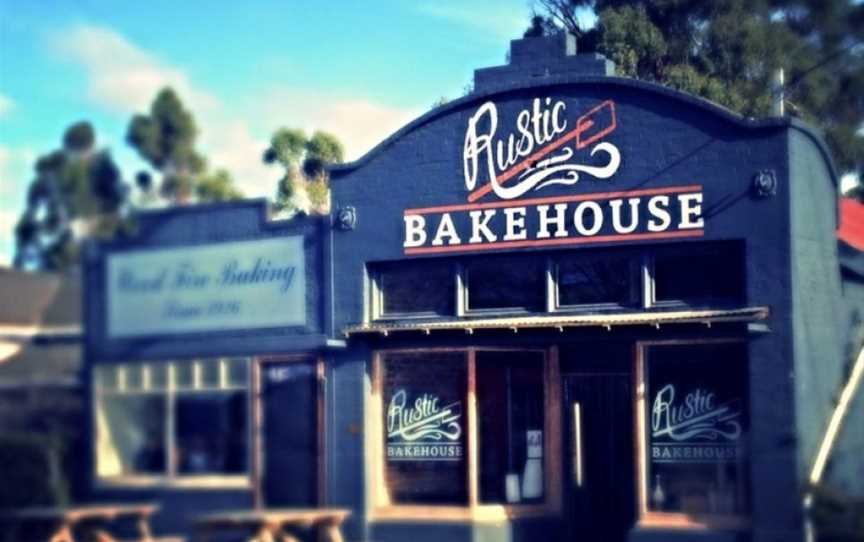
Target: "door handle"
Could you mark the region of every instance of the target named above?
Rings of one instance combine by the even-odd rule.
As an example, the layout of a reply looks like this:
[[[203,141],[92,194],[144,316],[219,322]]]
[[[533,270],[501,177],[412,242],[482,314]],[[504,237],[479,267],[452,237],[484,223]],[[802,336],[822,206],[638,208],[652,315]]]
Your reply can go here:
[[[580,402],[574,402],[572,406],[573,410],[572,415],[573,424],[572,431],[573,436],[572,457],[572,470],[573,482],[577,488],[581,488],[584,483],[582,437],[581,406]]]

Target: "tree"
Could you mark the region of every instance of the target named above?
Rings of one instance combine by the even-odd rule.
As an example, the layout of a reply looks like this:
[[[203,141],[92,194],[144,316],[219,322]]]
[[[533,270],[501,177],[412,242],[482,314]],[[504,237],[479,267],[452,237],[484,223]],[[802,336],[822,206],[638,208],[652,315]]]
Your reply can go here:
[[[195,188],[197,200],[201,202],[213,202],[228,201],[242,199],[242,193],[234,187],[234,182],[229,172],[223,169],[219,169],[214,172],[202,176],[197,183]]]
[[[267,164],[278,164],[284,168],[284,176],[278,181],[275,205],[277,210],[290,213],[299,210],[306,212],[325,213],[329,211],[329,181],[326,170],[326,165],[332,163],[341,163],[344,159],[344,148],[335,136],[322,131],[316,131],[309,139],[301,129],[281,128],[272,135],[270,146],[263,153],[263,161]]]
[[[96,150],[96,135],[89,122],[78,122],[69,127],[64,134],[62,147],[39,158],[35,165],[35,176],[30,185],[25,208],[16,226],[16,250],[14,265],[19,268],[46,270],[61,270],[77,262],[79,241],[86,236],[111,236],[122,224],[122,211],[128,195],[128,187],[123,181],[121,173],[107,150]]]
[[[222,170],[208,174],[206,160],[195,148],[198,130],[191,112],[187,110],[175,92],[168,87],[159,92],[151,105],[149,115],[135,115],[130,122],[127,132],[127,142],[155,169],[162,174],[158,190],[160,196],[175,204],[186,204],[194,199],[200,202],[242,198],[239,191],[233,187],[233,181],[227,171]],[[152,177],[146,172],[140,172],[136,177],[136,185],[147,195],[156,190]]]
[[[579,37],[579,50],[599,51],[615,62],[620,75],[651,81],[707,98],[746,116],[765,116],[771,114],[773,78],[778,69],[784,69],[786,82],[783,88],[788,111],[823,129],[837,166],[842,171],[860,171],[864,163],[864,136],[859,132],[864,115],[864,4],[850,0],[718,0],[710,2],[693,0],[536,0],[538,13]],[[576,14],[579,9],[593,9],[599,17],[595,28],[581,28]]]

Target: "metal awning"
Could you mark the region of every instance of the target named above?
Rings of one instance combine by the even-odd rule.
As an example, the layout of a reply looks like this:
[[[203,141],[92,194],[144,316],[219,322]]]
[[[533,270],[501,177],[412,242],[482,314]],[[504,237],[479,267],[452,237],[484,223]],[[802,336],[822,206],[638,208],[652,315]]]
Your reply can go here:
[[[667,324],[703,324],[710,327],[713,323],[736,322],[751,322],[768,319],[769,307],[749,307],[745,308],[722,310],[692,310],[620,313],[608,314],[551,315],[534,316],[462,319],[458,320],[379,322],[361,324],[347,327],[343,331],[346,337],[358,334],[380,334],[385,336],[397,332],[423,332],[428,334],[433,331],[464,330],[468,333],[483,329],[506,329],[517,331],[521,329],[546,328],[562,330],[573,327],[603,327],[610,329],[614,326],[636,326],[647,325],[656,327]]]

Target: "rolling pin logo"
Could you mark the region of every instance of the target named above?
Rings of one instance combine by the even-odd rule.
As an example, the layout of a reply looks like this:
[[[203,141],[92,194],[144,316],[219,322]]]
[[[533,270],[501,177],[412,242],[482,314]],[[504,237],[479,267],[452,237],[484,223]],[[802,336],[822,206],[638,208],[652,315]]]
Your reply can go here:
[[[517,115],[515,130],[503,138],[498,137],[498,110],[494,102],[486,102],[470,117],[465,136],[463,156],[464,173],[469,202],[474,202],[491,192],[502,199],[509,200],[521,197],[528,192],[553,185],[572,185],[578,182],[582,173],[601,179],[608,179],[618,171],[621,163],[620,151],[615,145],[602,139],[616,129],[617,124],[614,101],[603,101],[577,119],[574,126],[570,126],[566,117],[566,105],[563,101],[535,98],[530,109],[524,109]],[[573,162],[579,150],[591,147],[586,156],[582,155],[585,160],[598,156],[594,161],[605,159],[605,163],[590,165]],[[479,184],[483,175],[487,180],[487,184]]]

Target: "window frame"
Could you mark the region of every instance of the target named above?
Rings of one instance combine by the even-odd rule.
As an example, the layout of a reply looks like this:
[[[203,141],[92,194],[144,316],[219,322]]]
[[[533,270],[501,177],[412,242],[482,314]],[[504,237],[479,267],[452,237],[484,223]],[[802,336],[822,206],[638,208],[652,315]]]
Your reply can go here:
[[[630,288],[630,305],[613,302],[566,304],[561,304],[560,277],[560,260],[574,255],[588,258],[602,254],[603,250],[582,253],[576,252],[563,252],[549,257],[549,285],[552,302],[552,309],[548,312],[565,313],[578,313],[606,311],[611,312],[646,308],[644,293],[647,288],[645,269],[647,264],[647,258],[637,250],[618,247],[604,251],[608,253],[620,252],[622,255],[626,255],[629,262]]]
[[[458,316],[498,316],[542,314],[548,311],[550,304],[550,299],[554,299],[557,292],[557,285],[552,289],[549,280],[552,261],[549,255],[542,255],[544,262],[542,269],[543,276],[539,279],[543,284],[543,294],[538,304],[539,309],[535,310],[530,307],[516,306],[484,308],[471,308],[470,301],[470,259],[463,262],[457,268],[459,275],[457,294],[460,299],[460,305],[464,310]],[[531,259],[531,255],[514,255],[493,255],[492,258],[504,258],[509,257]],[[472,259],[486,259],[482,257],[476,257]],[[556,277],[552,274],[553,282]]]
[[[651,528],[666,528],[700,530],[718,529],[739,530],[748,530],[751,525],[751,514],[689,514],[681,512],[663,512],[649,509],[648,452],[647,390],[648,351],[651,346],[682,346],[738,343],[747,345],[748,341],[743,338],[707,338],[703,339],[692,339],[650,340],[636,341],[635,348],[634,395],[633,402],[634,408],[635,434],[636,474],[637,526]],[[750,456],[747,463],[753,460]]]
[[[470,308],[469,268],[471,260],[493,258],[500,255],[472,255],[459,259],[428,259],[449,267],[454,287],[455,302],[452,314],[439,314],[431,311],[384,313],[381,273],[385,267],[407,261],[416,262],[420,260],[366,262],[365,268],[367,289],[364,293],[364,321],[427,320],[443,321],[469,317],[496,317],[561,314],[575,315],[582,314],[653,310],[666,310],[745,306],[748,300],[746,268],[746,244],[737,240],[719,240],[715,241],[689,242],[673,245],[604,247],[592,250],[576,250],[545,252],[521,255],[527,258],[535,257],[544,261],[543,274],[544,294],[536,309],[527,307]],[[656,294],[656,260],[665,251],[682,251],[695,253],[713,248],[732,251],[741,264],[741,291],[736,299],[704,297],[689,299],[674,299],[658,300]],[[560,260],[570,257],[595,257],[603,253],[626,255],[629,261],[631,278],[630,293],[631,306],[614,302],[600,303],[562,304],[559,277]]]
[[[747,296],[746,246],[739,240],[718,240],[682,245],[688,247],[691,254],[695,256],[702,250],[707,250],[712,248],[721,249],[733,252],[738,259],[737,264],[741,266],[741,283],[742,289],[739,299],[712,298],[707,296],[691,299],[668,299],[658,300],[656,291],[657,259],[673,249],[665,245],[646,255],[644,266],[642,286],[644,291],[645,308],[669,309],[697,307],[740,306],[747,305]]]
[[[253,388],[253,366],[256,360],[246,356],[220,356],[216,357],[155,361],[142,361],[94,364],[91,379],[92,386],[91,419],[93,430],[91,437],[92,477],[97,488],[129,488],[154,487],[187,488],[227,488],[252,489],[255,469],[253,414],[255,408]],[[245,472],[230,474],[207,473],[203,474],[183,474],[178,472],[175,418],[177,396],[185,395],[223,393],[235,393],[240,391],[244,392],[247,411],[246,444],[247,459]],[[98,473],[99,450],[98,445],[98,418],[104,396],[131,396],[144,395],[161,397],[165,404],[164,436],[165,456],[165,474],[124,474],[103,476]],[[244,359],[246,366],[246,386],[229,385],[220,369],[220,385],[216,387],[202,385],[198,363],[215,359],[221,363],[233,359]],[[126,389],[123,375],[130,368],[140,369],[143,375],[154,365],[165,365],[167,379],[163,388],[147,389],[147,377],[142,377],[142,389]],[[177,388],[176,372],[176,367],[181,364],[193,364],[193,383],[191,387]],[[117,389],[104,389],[99,381],[99,372],[106,369],[114,370],[118,376]],[[224,374],[230,375],[230,368],[225,368]]]
[[[449,268],[450,279],[453,283],[454,293],[454,314],[440,314],[433,311],[399,312],[386,313],[384,309],[384,289],[382,285],[382,275],[388,265],[394,265],[394,262],[377,262],[366,266],[370,293],[366,299],[370,299],[369,312],[373,321],[401,320],[432,319],[452,318],[460,313],[460,295],[461,283],[458,279],[461,270],[457,263],[451,260],[433,260]],[[417,263],[422,260],[413,260]]]
[[[325,456],[326,446],[325,405],[326,383],[327,383],[324,357],[301,354],[264,356],[251,359],[252,369],[250,384],[254,397],[254,410],[250,411],[250,421],[253,428],[254,455],[251,459],[255,506],[266,506],[264,477],[267,470],[266,437],[264,397],[264,381],[267,365],[278,363],[307,363],[312,365],[316,381],[315,424],[317,428],[316,500],[319,506],[324,506],[327,502],[327,473]]]
[[[428,520],[441,521],[501,521],[516,517],[560,516],[562,505],[560,381],[557,346],[542,348],[532,347],[487,347],[469,346],[446,348],[399,348],[374,350],[372,358],[372,375],[370,404],[365,443],[366,469],[371,475],[367,487],[370,521]],[[436,352],[461,352],[465,354],[467,375],[466,418],[468,430],[466,435],[467,487],[468,505],[395,504],[390,501],[385,477],[386,461],[385,453],[386,433],[384,425],[383,385],[385,356],[392,353],[431,353]],[[544,418],[544,499],[542,503],[520,504],[490,504],[480,502],[480,490],[478,436],[478,410],[476,390],[476,355],[478,351],[533,351],[543,354]]]

